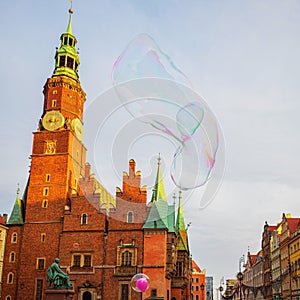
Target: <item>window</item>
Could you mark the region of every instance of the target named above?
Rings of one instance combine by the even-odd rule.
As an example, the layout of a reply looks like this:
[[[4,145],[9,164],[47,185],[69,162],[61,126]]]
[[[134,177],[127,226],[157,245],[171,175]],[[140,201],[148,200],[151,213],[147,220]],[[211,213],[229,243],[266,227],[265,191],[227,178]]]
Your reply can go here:
[[[81,224],[83,225],[87,224],[87,215],[85,212],[83,215],[82,213],[81,220]]]
[[[91,267],[91,255],[84,255],[84,267]]]
[[[157,289],[151,289],[151,297],[157,297]]]
[[[71,38],[69,38],[69,46],[73,46],[73,39]]]
[[[14,232],[12,235],[11,239],[11,243],[17,243],[17,233]]]
[[[15,262],[15,258],[16,258],[15,252],[11,252],[10,254],[9,261],[11,262]]]
[[[71,68],[72,70],[73,68],[74,59],[68,56],[67,57],[67,67]]]
[[[65,62],[66,58],[65,56],[60,56],[59,59],[59,67],[65,66]]]
[[[5,300],[6,299],[7,300],[11,300],[11,296],[10,295],[6,296]]]
[[[37,269],[40,270],[44,270],[45,268],[45,259],[43,258],[38,258],[37,261]]]
[[[46,238],[46,234],[44,233],[42,233],[41,236],[41,242],[44,243]]]
[[[47,187],[46,186],[43,190],[43,196],[48,196],[49,194],[49,188]]]
[[[57,103],[56,99],[53,99],[52,102],[52,107],[56,107],[56,103]]]
[[[199,300],[199,295],[196,295],[196,300]]]
[[[197,284],[196,289],[196,291],[199,291],[199,286]]]
[[[12,284],[13,283],[14,275],[11,271],[8,275],[7,279],[7,283],[10,284]]]
[[[57,94],[57,90],[53,90],[52,94]]]
[[[199,278],[196,278],[196,283],[199,283]]]
[[[35,295],[35,300],[42,300],[43,290],[43,279],[38,279],[36,280]]]
[[[67,45],[68,41],[68,37],[66,35],[64,38],[63,44],[66,45]]]
[[[76,267],[80,267],[80,263],[81,257],[80,255],[74,255],[73,258],[73,266]]]
[[[42,204],[42,208],[47,208],[48,206],[48,200],[44,199],[46,200],[43,200]]]
[[[131,212],[128,212],[127,217],[127,223],[133,223],[133,212],[129,211]]]
[[[126,251],[122,253],[122,260],[121,265],[124,266],[131,266],[132,264],[132,253],[128,251]]]
[[[46,174],[46,182],[50,182],[50,174]],[[54,101],[54,100],[53,99],[53,101]],[[56,101],[56,100],[55,99],[55,101]]]
[[[183,263],[181,262],[177,262],[177,276],[181,277],[182,275],[183,277]]]

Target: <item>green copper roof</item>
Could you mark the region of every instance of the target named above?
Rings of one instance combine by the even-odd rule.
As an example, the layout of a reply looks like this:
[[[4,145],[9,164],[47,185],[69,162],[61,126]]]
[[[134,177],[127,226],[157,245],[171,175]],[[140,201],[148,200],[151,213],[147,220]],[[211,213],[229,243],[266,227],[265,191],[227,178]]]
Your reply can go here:
[[[175,232],[175,205],[169,205],[168,208],[168,214],[167,218],[168,222],[168,231],[171,232]]]
[[[7,224],[12,225],[20,225],[24,223],[24,204],[23,200],[19,198],[19,193],[20,191],[18,187],[15,203],[12,212],[8,221]]]
[[[152,199],[151,197],[151,202],[157,201],[160,199],[166,201],[166,196],[163,183],[161,171],[160,164],[161,166],[160,162],[161,160],[159,155],[158,162],[157,175],[155,184],[153,190]]]
[[[183,212],[182,205],[182,201],[181,190],[179,193],[179,202],[177,218],[176,223],[176,232],[178,233],[179,237],[179,242],[177,245],[177,249],[180,250],[184,250],[188,251],[188,246],[187,231],[185,227],[184,217]]]
[[[170,232],[175,232],[175,205],[169,205],[167,201],[161,172],[160,155],[158,159],[158,164],[156,180],[150,204],[151,208],[148,216],[143,228],[157,228],[166,229]]]
[[[72,14],[73,12],[70,8],[69,13],[70,13],[69,16],[69,20],[67,29],[66,33],[70,34],[71,36],[72,34]]]
[[[152,203],[150,211],[146,221],[143,227],[144,228],[153,228],[168,229],[168,204],[166,201],[159,199],[159,200]]]
[[[72,32],[72,16],[73,12],[70,8],[69,13],[70,13],[69,20],[66,32],[62,34],[60,38],[61,42],[61,45],[59,49],[57,49],[55,57],[55,69],[52,76],[67,76],[79,82],[78,68],[80,63],[80,60],[76,49],[76,45],[77,41],[75,37]]]

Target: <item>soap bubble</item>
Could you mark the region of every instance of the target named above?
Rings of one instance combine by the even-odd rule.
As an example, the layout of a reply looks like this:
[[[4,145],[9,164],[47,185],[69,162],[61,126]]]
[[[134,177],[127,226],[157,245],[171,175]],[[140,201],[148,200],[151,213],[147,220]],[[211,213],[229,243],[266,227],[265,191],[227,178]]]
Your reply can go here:
[[[112,71],[112,80],[114,85],[131,80],[142,78],[162,78],[170,80],[173,80],[182,84],[190,86],[191,84],[187,77],[180,69],[176,67],[174,63],[168,55],[162,51],[153,38],[146,34],[140,34],[130,42],[128,46],[118,58],[114,64]]]
[[[172,179],[176,186],[183,190],[193,189],[205,185],[215,164],[216,155],[219,145],[220,128],[214,115],[202,97],[195,92],[186,76],[175,65],[168,55],[162,52],[153,39],[145,34],[141,34],[134,39],[116,61],[113,68],[112,77],[116,95],[129,113],[141,122],[148,124],[168,136],[173,138],[178,144],[177,149],[173,156],[173,161],[170,173]]]
[[[134,291],[139,292],[144,292],[148,289],[150,284],[150,280],[148,276],[142,273],[137,273],[139,274],[134,275],[131,280],[131,286]]]
[[[167,193],[167,198],[171,198],[178,188],[185,191],[183,200],[187,201],[196,190],[199,207],[204,208],[212,201],[220,186],[224,171],[225,163],[225,143],[221,128],[215,115],[205,101],[193,88],[187,77],[179,70],[168,56],[160,50],[152,38],[144,34],[134,39],[115,62],[112,73],[112,87],[105,91],[92,101],[86,109],[85,128],[89,133],[85,137],[91,139],[94,147],[89,149],[89,160],[96,169],[97,177],[102,185],[112,190],[122,182],[122,173],[127,170],[127,163],[130,158],[135,158],[142,172],[142,183],[147,186],[148,195],[152,193],[157,166],[154,156],[160,152],[162,156],[163,178]],[[111,218],[123,220],[127,215],[120,216],[115,213],[110,213]],[[133,205],[141,206],[140,210],[144,210],[144,204],[139,203]],[[107,201],[107,212],[111,207],[111,203]],[[127,199],[122,199],[126,207]],[[195,189],[203,185],[203,189]],[[93,193],[90,201],[94,201]],[[135,217],[134,222],[139,222]]]

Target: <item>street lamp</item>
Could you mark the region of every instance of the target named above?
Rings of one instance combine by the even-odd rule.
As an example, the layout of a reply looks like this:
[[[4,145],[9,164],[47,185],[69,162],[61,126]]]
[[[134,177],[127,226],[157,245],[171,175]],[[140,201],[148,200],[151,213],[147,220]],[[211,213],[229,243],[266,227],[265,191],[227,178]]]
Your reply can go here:
[[[204,300],[204,285],[203,282],[200,286],[200,287],[202,291],[202,300]]]
[[[220,284],[219,290],[220,294],[220,299],[222,299],[222,294],[223,288]]]
[[[240,271],[239,273],[238,271],[237,278],[239,282],[239,286],[240,300],[242,300],[242,289],[241,291],[243,277],[243,273]]]

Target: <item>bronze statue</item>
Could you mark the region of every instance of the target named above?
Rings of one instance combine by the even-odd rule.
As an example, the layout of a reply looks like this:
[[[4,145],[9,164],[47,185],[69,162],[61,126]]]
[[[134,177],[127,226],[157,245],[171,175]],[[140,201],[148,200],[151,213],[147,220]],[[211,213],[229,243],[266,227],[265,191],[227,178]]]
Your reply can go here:
[[[70,279],[68,275],[62,271],[59,265],[59,258],[55,258],[55,260],[53,264],[48,268],[47,281],[50,282],[49,288],[60,289],[73,289],[73,287],[70,283]]]

